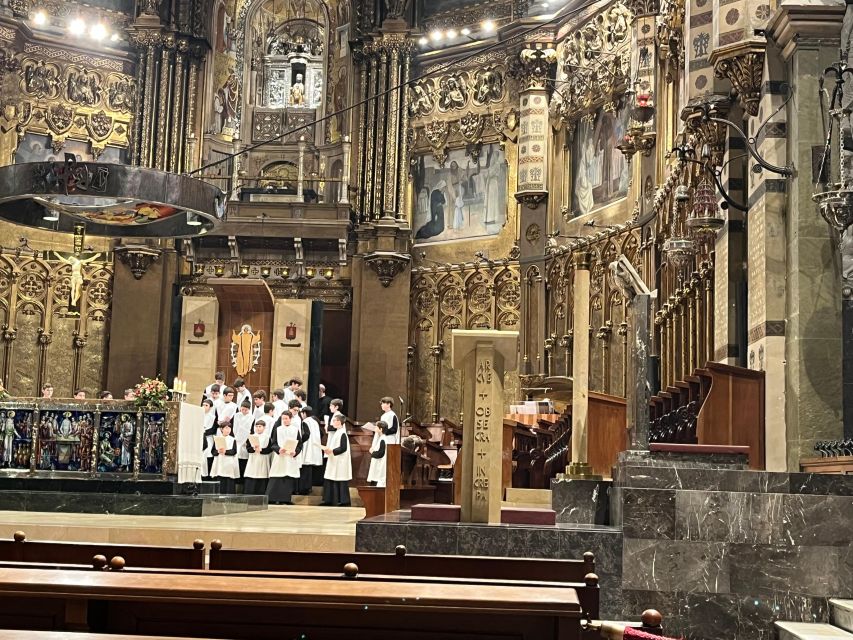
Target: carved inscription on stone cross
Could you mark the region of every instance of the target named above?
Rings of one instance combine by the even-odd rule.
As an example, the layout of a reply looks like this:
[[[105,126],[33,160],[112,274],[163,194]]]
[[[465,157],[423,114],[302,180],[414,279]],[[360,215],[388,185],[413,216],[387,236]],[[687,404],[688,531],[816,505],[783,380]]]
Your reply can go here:
[[[490,431],[492,376],[492,362],[490,358],[478,358],[475,388],[474,423],[474,477],[473,482],[475,502],[482,503],[488,510],[489,478],[489,447],[491,435]]]

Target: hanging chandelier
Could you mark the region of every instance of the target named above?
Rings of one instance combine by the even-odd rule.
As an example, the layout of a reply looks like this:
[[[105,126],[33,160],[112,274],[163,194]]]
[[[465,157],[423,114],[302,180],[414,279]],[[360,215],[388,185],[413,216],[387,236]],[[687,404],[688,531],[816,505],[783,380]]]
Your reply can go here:
[[[817,203],[820,214],[833,229],[840,235],[853,223],[853,132],[850,121],[851,108],[842,106],[845,76],[853,74],[853,68],[848,68],[845,63],[840,62],[824,70],[824,76],[831,73],[835,75],[835,85],[829,106],[829,123],[813,200]],[[829,177],[833,167],[832,150],[833,134],[837,136],[838,172],[837,178],[833,180]],[[820,80],[822,97],[823,76]]]
[[[217,187],[192,177],[136,166],[87,162],[78,162],[72,154],[66,154],[64,162],[42,162],[17,164],[0,167],[0,217],[13,223],[56,231],[73,232],[75,223],[85,222],[87,234],[112,237],[190,237],[206,233],[225,217],[226,197]]]

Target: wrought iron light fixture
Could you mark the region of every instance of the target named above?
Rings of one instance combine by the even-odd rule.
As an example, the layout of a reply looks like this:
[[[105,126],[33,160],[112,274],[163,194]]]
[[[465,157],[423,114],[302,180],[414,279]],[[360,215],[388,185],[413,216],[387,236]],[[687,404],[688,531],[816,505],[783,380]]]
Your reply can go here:
[[[99,163],[78,162],[73,154],[66,154],[64,161],[15,164],[0,168],[0,217],[17,224],[71,233],[79,222],[85,222],[87,235],[133,238],[163,237],[188,237],[206,233],[225,217],[225,196],[218,188],[195,178],[137,166]]]
[[[842,103],[845,77],[853,74],[853,68],[848,68],[845,63],[839,62],[824,70],[824,76],[831,73],[835,76],[835,82],[829,106],[829,121],[824,149],[813,199],[817,203],[820,214],[840,236],[853,222],[853,131],[850,126],[850,116],[853,111],[850,106],[844,107]],[[830,172],[832,168],[832,143],[833,135],[837,135],[838,168],[838,177],[834,180],[830,180]],[[821,95],[823,95],[822,87],[824,78],[820,77]]]

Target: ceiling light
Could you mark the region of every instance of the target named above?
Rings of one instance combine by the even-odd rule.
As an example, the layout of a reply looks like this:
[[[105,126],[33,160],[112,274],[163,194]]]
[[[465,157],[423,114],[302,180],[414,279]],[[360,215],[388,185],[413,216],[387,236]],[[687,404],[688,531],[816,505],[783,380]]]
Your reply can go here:
[[[42,10],[38,10],[33,16],[33,21],[35,25],[39,26],[44,25],[47,21],[47,14]]]
[[[197,215],[189,212],[187,212],[187,225],[192,226],[201,226],[202,222]]]
[[[101,23],[97,23],[91,27],[90,32],[90,36],[92,39],[100,41],[106,38],[107,32],[105,25]]]
[[[77,36],[81,35],[85,32],[86,28],[85,22],[79,18],[74,18],[69,24],[68,29],[71,34]]]
[[[55,222],[59,220],[59,212],[55,210],[45,210],[43,217],[43,221]]]
[[[495,23],[491,20],[484,20],[481,24],[482,29],[487,32],[489,32],[494,31],[495,27]]]
[[[435,30],[431,32],[430,37],[432,40],[436,42],[441,40],[443,36],[442,32],[439,30]]]
[[[116,42],[120,40],[120,36],[119,33],[115,32],[111,35],[110,39],[111,41]]]
[[[461,29],[461,35],[466,36],[470,35],[471,31],[469,28],[466,27]]]
[[[458,34],[457,34],[456,30],[452,29],[449,29],[446,33],[447,38],[452,39],[456,38]]]
[[[426,46],[429,42],[428,38],[426,37],[421,37],[418,41],[419,45],[422,46]]]

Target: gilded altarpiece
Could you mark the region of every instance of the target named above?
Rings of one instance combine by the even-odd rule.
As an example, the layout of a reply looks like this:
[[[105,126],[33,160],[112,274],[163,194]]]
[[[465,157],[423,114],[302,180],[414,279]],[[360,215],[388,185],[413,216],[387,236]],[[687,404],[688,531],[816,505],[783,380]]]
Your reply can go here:
[[[69,296],[71,289],[71,266],[63,262],[12,254],[0,255],[0,328],[2,332],[0,344],[0,374],[11,394],[20,397],[37,397],[42,384],[49,381],[54,385],[56,397],[70,397],[76,388],[83,388],[92,396],[102,388],[105,360],[109,339],[109,324],[111,309],[113,266],[108,254],[101,254],[102,260],[83,265],[83,294],[79,303],[80,314],[69,313]]]

